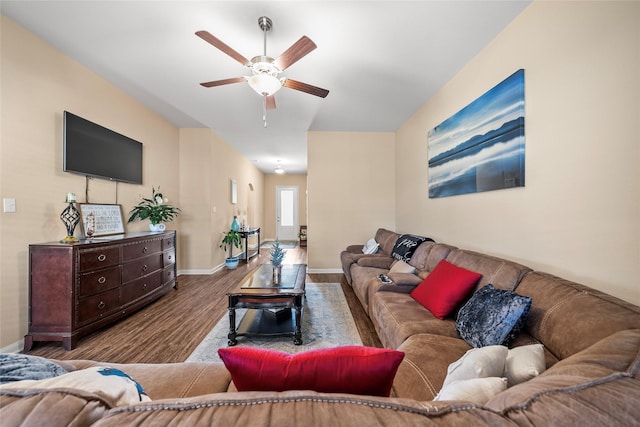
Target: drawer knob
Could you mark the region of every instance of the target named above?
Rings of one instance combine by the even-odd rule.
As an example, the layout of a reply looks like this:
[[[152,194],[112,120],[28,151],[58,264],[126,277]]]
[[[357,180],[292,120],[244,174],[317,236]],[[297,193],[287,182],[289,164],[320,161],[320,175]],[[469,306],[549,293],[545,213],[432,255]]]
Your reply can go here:
[[[148,247],[145,246],[143,249],[143,253],[147,253],[148,251]]]
[[[168,257],[168,260],[172,260],[172,256],[170,254]]]
[[[104,284],[106,282],[106,278],[105,276],[101,276],[98,280],[99,285],[100,284]]]
[[[101,309],[101,310],[105,308],[106,304],[102,301],[100,301],[99,305],[98,303],[98,308]]]
[[[143,290],[146,290],[147,289],[147,285],[145,282],[143,285]]]
[[[148,270],[148,266],[145,264],[144,266],[143,264],[142,271],[145,272]]]
[[[97,258],[97,260],[101,262],[105,261],[107,257],[106,256],[105,254],[100,254]]]

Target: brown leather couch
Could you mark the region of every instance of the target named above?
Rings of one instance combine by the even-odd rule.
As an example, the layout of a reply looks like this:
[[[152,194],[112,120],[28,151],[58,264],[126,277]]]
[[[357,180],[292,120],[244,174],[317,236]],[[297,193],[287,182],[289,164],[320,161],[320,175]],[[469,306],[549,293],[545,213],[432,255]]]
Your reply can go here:
[[[269,426],[273,425],[384,426],[440,425],[453,426],[573,425],[580,426],[639,426],[640,414],[640,308],[593,289],[501,259],[439,243],[425,242],[418,247],[409,263],[417,269],[416,274],[389,275],[394,283],[382,285],[376,276],[381,273],[388,274],[393,260],[389,257],[398,234],[382,229],[375,235],[381,249],[374,255],[361,256],[361,246],[351,246],[340,255],[345,275],[368,313],[384,345],[404,351],[405,357],[396,375],[391,398],[299,391],[277,392],[237,392],[224,365],[216,363],[139,364],[108,364],[126,372],[144,386],[152,402],[115,408],[95,394],[68,389],[13,391],[0,392],[0,419],[3,425],[80,425],[105,426],[138,425],[236,425]],[[525,328],[516,339],[513,347],[537,342],[544,345],[547,370],[533,379],[505,390],[483,405],[462,401],[431,401],[443,385],[449,364],[460,358],[471,347],[456,333],[453,318],[437,319],[408,294],[443,259],[483,275],[477,288],[491,284],[532,298],[532,305]],[[106,364],[90,361],[57,361],[69,371]]]

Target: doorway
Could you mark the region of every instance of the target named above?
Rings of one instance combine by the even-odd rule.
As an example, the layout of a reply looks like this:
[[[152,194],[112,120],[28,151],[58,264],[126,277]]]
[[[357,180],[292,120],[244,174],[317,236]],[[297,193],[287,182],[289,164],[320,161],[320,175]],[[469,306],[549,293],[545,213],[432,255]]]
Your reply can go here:
[[[290,240],[297,241],[297,230],[299,222],[298,201],[298,186],[276,186],[276,236],[280,241]]]

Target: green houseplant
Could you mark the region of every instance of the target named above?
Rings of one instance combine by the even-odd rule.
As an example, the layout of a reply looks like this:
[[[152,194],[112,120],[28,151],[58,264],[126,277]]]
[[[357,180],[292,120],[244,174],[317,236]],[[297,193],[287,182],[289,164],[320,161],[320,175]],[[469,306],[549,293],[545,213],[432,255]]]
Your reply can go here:
[[[153,231],[162,231],[164,226],[160,227],[157,225],[173,221],[180,213],[180,209],[167,204],[168,200],[163,195],[160,191],[152,187],[152,198],[143,198],[130,212],[130,216],[127,222],[132,222],[136,220],[150,220],[150,229]]]
[[[227,246],[229,249],[229,255],[226,259],[226,264],[227,268],[232,269],[236,268],[238,263],[238,258],[234,258],[232,255],[233,247],[240,248],[242,243],[241,236],[239,232],[231,229],[225,233],[221,243],[219,247],[226,251]]]

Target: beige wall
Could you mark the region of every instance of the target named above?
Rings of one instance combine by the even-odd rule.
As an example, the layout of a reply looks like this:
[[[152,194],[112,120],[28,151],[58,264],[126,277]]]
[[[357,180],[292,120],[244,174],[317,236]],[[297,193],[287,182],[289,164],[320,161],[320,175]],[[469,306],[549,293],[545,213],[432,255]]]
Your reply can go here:
[[[395,190],[394,133],[324,132],[308,132],[308,263],[310,272],[323,272],[340,271],[339,253],[349,244],[362,243],[371,238],[379,227],[395,229],[395,209],[394,198]]]
[[[225,252],[219,248],[224,232],[229,230],[234,215],[238,216],[238,222],[245,220],[248,225],[253,226],[262,224],[264,216],[264,174],[210,129],[180,129],[180,159],[181,163],[180,188],[181,204],[184,211],[180,226],[183,264],[182,273],[210,273],[224,264]],[[232,204],[230,196],[230,183],[232,179],[236,180],[238,192],[237,204]]]
[[[279,186],[287,186],[298,187],[298,203],[299,225],[307,225],[307,176],[300,174],[287,174],[283,175],[273,174],[266,174],[265,179],[264,222],[262,225],[262,238],[274,240],[276,236],[276,188]]]
[[[416,113],[397,133],[396,169],[397,219],[399,231],[414,231],[460,247],[483,251],[524,263],[529,266],[587,284],[635,303],[640,303],[640,146],[637,127],[640,116],[640,54],[640,2],[535,2]],[[427,198],[427,132],[521,67],[525,69],[526,135],[526,187],[522,188],[435,199]]]
[[[62,113],[67,110],[138,140],[144,144],[143,185],[118,184],[98,179],[89,180],[89,201],[93,203],[117,203],[122,205],[125,217],[142,196],[151,196],[151,186],[158,187],[184,213],[167,228],[178,230],[178,269],[182,272],[210,272],[223,263],[225,254],[218,248],[223,229],[228,229],[234,214],[242,211],[255,222],[263,222],[264,185],[262,173],[214,133],[205,129],[178,129],[118,89],[9,19],[1,15],[0,100],[0,197],[16,198],[17,213],[0,213],[0,350],[21,351],[21,341],[28,328],[28,244],[55,241],[67,235],[59,216],[65,207],[64,198],[67,192],[76,192],[80,202],[85,202],[85,177],[62,172]],[[232,177],[238,181],[238,205],[230,204],[229,181]],[[126,231],[146,230],[147,222],[126,223]],[[255,191],[249,192],[249,182]]]

